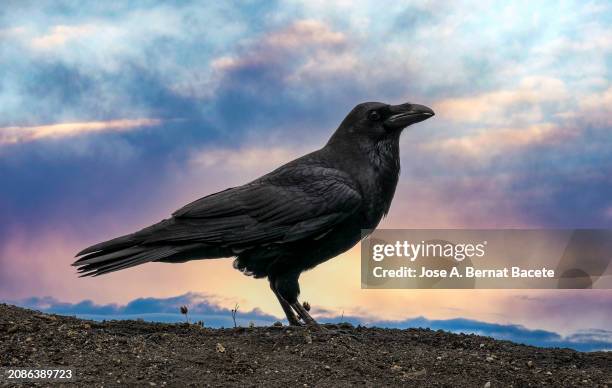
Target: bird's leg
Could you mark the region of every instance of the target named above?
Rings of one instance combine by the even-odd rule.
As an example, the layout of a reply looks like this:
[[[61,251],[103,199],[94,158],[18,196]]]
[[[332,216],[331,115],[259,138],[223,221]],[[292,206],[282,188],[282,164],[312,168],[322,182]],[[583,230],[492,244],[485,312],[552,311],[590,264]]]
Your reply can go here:
[[[287,303],[289,306],[289,311],[292,307],[304,323],[310,326],[318,326],[316,322],[298,301],[298,297],[300,292],[299,284],[298,280],[301,272],[283,272],[285,273],[276,274],[270,278],[270,283],[273,290],[275,291],[288,318],[291,316],[297,320],[293,312],[289,313],[286,308]]]
[[[291,305],[300,317],[307,325],[312,326],[318,326],[318,323],[312,318],[308,312],[304,307],[303,307],[304,306],[297,301],[291,304]]]
[[[291,308],[290,304],[281,296],[277,294],[278,295],[276,295],[280,303],[287,318],[289,324],[293,326],[300,326],[302,325]]]
[[[295,326],[302,326],[292,309],[290,305],[277,291],[273,281],[270,281],[270,287],[276,296],[285,314],[290,325]]]

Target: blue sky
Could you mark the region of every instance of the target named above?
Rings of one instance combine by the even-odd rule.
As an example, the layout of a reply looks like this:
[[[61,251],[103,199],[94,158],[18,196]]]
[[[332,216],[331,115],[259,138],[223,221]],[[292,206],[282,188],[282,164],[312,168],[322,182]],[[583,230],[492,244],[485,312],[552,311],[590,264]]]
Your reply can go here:
[[[216,2],[47,2],[9,1],[0,9],[0,233],[0,297],[11,299],[49,296],[72,303],[88,298],[98,303],[126,303],[138,297],[167,297],[192,291],[210,293],[274,315],[280,312],[265,286],[231,273],[230,263],[216,262],[170,266],[151,265],[90,281],[77,280],[68,264],[75,252],[91,244],[157,222],[190,200],[249,180],[324,143],[350,108],[362,101],[415,102],[433,106],[437,117],[411,129],[402,136],[402,176],[390,214],[382,228],[612,227],[612,6],[606,1],[529,1],[487,3],[463,1]],[[598,309],[612,300],[610,292],[563,294],[569,300],[581,300],[581,315],[571,314],[577,307],[566,303],[558,314],[569,318],[561,323],[553,311],[546,316],[523,301],[513,307],[522,314],[508,314],[505,308],[517,294],[498,292],[488,294],[372,293],[359,289],[355,251],[305,276],[304,292],[319,284],[332,284],[310,294],[331,311],[347,310],[351,316],[377,315],[389,319],[421,315],[435,319],[466,317],[489,322],[516,322],[532,327],[544,327],[568,335],[580,329],[611,329],[612,315]],[[554,306],[558,295],[522,293],[519,297],[536,297]],[[336,279],[338,273],[355,275]]]

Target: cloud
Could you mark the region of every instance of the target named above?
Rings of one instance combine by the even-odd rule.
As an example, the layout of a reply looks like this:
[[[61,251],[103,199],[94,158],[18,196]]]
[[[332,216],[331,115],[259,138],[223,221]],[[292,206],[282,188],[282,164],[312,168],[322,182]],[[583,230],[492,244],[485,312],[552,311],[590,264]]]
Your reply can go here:
[[[265,38],[266,43],[272,46],[288,48],[303,48],[304,45],[317,45],[336,46],[346,44],[346,38],[344,34],[340,32],[332,31],[329,26],[319,20],[309,19],[297,21],[287,28],[278,32],[271,34]]]
[[[277,86],[283,89],[289,89],[297,87],[304,88],[304,80],[317,80],[354,73],[354,68],[358,63],[351,47],[352,43],[343,32],[337,31],[327,24],[318,20],[304,19],[295,21],[288,26],[265,34],[257,40],[251,42],[238,51],[238,55],[218,57],[211,61],[211,67],[218,72],[220,92],[224,91],[225,83],[233,85],[234,78],[238,77],[240,82],[245,80],[244,75],[248,75],[249,82],[257,81],[260,76],[269,82],[274,82],[269,86]]]
[[[26,33],[26,29],[23,27],[14,27],[10,28],[0,29],[0,37],[5,38],[15,39],[19,39],[20,37]]]
[[[314,54],[330,50],[343,51],[348,43],[346,36],[342,32],[334,31],[326,24],[320,21],[307,19],[296,21],[282,29],[268,33],[245,48],[239,57],[224,56],[215,59],[210,63],[213,69],[224,71],[234,71],[246,68],[260,66],[267,64],[281,63],[289,58],[282,58],[288,55],[292,57],[303,57],[309,52]]]
[[[237,150],[231,149],[213,148],[200,150],[192,156],[191,165],[197,169],[222,169],[224,173],[249,171],[256,165],[258,170],[265,171],[271,169],[288,162],[305,152],[284,147],[273,147],[269,148],[257,147],[247,147]]]
[[[603,344],[608,344],[612,343],[612,331],[599,329],[592,329],[590,330],[585,330],[574,333],[568,336],[567,340],[574,343],[590,343],[597,342]],[[612,351],[609,347],[608,350]]]
[[[110,304],[102,305],[86,300],[76,303],[65,303],[50,297],[33,297],[20,300],[6,302],[45,312],[63,315],[74,315],[81,318],[99,320],[122,319],[141,319],[160,322],[182,322],[186,318],[178,312],[180,306],[187,305],[191,322],[202,320],[208,327],[232,327],[231,310],[233,305],[222,307],[209,295],[197,293],[188,293],[180,296],[165,298],[141,298],[133,300],[124,305]],[[415,327],[449,331],[456,333],[474,334],[531,345],[545,347],[565,347],[583,351],[609,350],[612,346],[612,331],[600,329],[582,330],[564,337],[552,331],[529,329],[521,325],[492,323],[462,318],[439,320],[432,320],[420,317],[391,321],[372,319],[356,316],[339,316],[327,311],[314,309],[313,314],[322,322],[349,322],[355,325],[402,329]],[[258,309],[241,311],[239,307],[237,317],[237,323],[242,326],[248,326],[252,322],[258,325],[270,325],[281,318],[264,313]]]
[[[542,294],[533,294],[526,292],[520,292],[506,302],[506,307],[516,315],[528,314],[526,315],[539,314],[541,317],[541,324],[553,321],[561,323],[558,330],[566,330],[568,326],[564,326],[569,323],[568,314],[578,317],[590,317],[584,321],[589,322],[589,326],[593,328],[599,327],[608,330],[612,327],[606,322],[612,322],[612,290],[607,290],[572,293],[574,292],[554,290],[556,291],[548,291]],[[607,324],[601,325],[604,321]]]
[[[39,298],[33,297],[16,302],[21,306],[62,315],[75,315],[82,318],[98,320],[123,319],[144,319],[148,321],[175,322],[185,321],[185,317],[178,311],[180,306],[187,305],[189,310],[189,317],[192,322],[203,320],[208,327],[229,327],[233,326],[231,310],[235,305],[223,307],[214,302],[214,297],[210,297],[204,294],[188,293],[180,296],[165,298],[138,298],[124,305],[111,304],[99,305],[90,300],[86,300],[76,303],[65,303],[49,297]],[[260,325],[270,325],[279,319],[257,309],[249,310],[241,310],[239,305],[237,323],[243,326],[248,326],[250,322]]]
[[[62,25],[58,25],[53,27],[48,34],[36,37],[31,40],[31,46],[36,49],[43,50],[51,50],[63,45],[68,41],[74,39],[81,38],[94,33],[95,31],[95,27],[91,25],[82,25],[76,26]]]
[[[515,151],[524,152],[526,148],[535,145],[552,146],[569,141],[578,135],[576,132],[558,128],[553,123],[545,123],[532,125],[526,127],[508,128],[493,128],[479,132],[473,135],[464,136],[459,138],[451,138],[430,143],[426,146],[434,152],[446,152],[458,155],[462,157],[473,157],[477,158],[497,156],[502,153]]]
[[[435,107],[441,114],[451,116],[457,121],[477,122],[479,124],[498,124],[507,125],[517,120],[522,121],[539,121],[544,118],[540,104],[562,102],[568,100],[569,94],[563,81],[552,77],[532,76],[521,79],[517,87],[511,89],[486,92],[473,97],[462,97],[443,100],[437,103]]]
[[[567,112],[564,116],[568,118],[574,118],[585,123],[602,127],[612,127],[612,87],[609,88],[600,93],[594,93],[580,99],[578,103],[579,109],[576,111]]]
[[[142,127],[158,126],[163,122],[159,119],[142,118],[140,119],[123,119],[104,121],[80,122],[53,124],[25,127],[14,126],[10,127],[0,127],[0,145],[31,141],[49,138],[59,138],[79,135],[86,133],[108,131],[124,131]]]

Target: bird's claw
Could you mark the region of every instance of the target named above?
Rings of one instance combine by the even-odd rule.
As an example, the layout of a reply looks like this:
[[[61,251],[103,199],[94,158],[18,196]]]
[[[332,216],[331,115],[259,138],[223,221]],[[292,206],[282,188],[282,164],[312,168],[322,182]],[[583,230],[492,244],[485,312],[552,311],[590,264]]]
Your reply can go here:
[[[303,306],[303,305],[296,301],[296,302],[292,303],[291,305],[306,326],[311,327],[319,327],[319,324],[312,318],[308,312]]]

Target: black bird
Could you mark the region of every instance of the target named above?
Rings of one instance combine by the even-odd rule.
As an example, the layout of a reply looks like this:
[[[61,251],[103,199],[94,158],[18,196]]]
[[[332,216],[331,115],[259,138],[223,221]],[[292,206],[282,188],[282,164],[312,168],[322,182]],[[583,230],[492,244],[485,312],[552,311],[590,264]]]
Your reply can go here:
[[[399,139],[403,128],[434,116],[434,112],[426,106],[413,104],[390,105],[376,102],[358,104],[346,117],[324,147],[290,162],[249,183],[203,197],[174,212],[170,218],[131,234],[94,245],[78,253],[79,259],[73,264],[83,276],[97,276],[149,262],[181,263],[190,260],[235,257],[234,267],[256,278],[267,277],[272,290],[280,302],[290,324],[300,325],[300,318],[305,324],[316,325],[315,321],[298,301],[299,289],[298,279],[301,273],[353,247],[362,237],[362,229],[374,229],[389,210],[396,187],[400,170]]]

